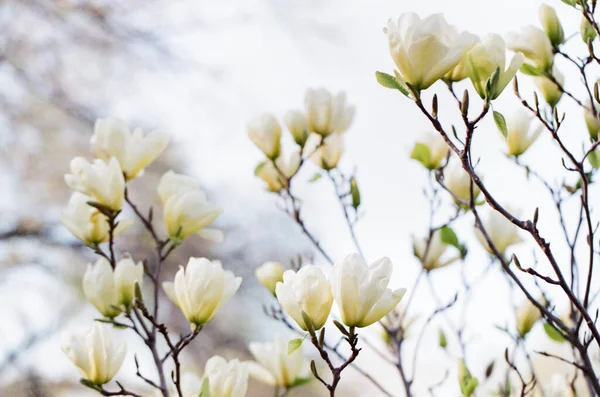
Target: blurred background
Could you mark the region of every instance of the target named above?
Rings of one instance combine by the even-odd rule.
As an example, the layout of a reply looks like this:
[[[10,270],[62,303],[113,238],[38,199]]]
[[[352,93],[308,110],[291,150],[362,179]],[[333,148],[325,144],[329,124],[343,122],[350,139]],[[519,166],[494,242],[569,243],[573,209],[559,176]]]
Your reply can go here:
[[[195,342],[184,365],[191,370],[200,369],[211,354],[249,358],[245,345],[252,340],[266,340],[286,330],[261,312],[272,297],[252,277],[255,268],[267,259],[287,263],[299,253],[308,254],[315,251],[300,231],[275,205],[275,199],[252,173],[262,154],[247,140],[246,122],[267,110],[281,117],[289,109],[302,108],[305,88],[322,86],[334,92],[345,90],[358,112],[348,134],[341,167],[349,173],[355,168],[363,196],[364,215],[356,230],[369,260],[388,255],[395,264],[394,286],[410,286],[420,269],[412,254],[412,236],[427,232],[428,203],[421,196],[428,176],[408,155],[417,136],[430,126],[407,99],[376,84],[375,70],[391,72],[393,66],[382,29],[388,19],[411,10],[423,15],[442,11],[450,23],[480,35],[490,32],[503,33],[537,21],[538,1],[431,0],[426,2],[402,0],[175,0],[94,1],[90,0],[4,0],[0,2],[0,302],[0,396],[83,396],[77,372],[58,348],[58,331],[89,321],[97,315],[80,293],[81,276],[93,256],[68,233],[58,220],[70,194],[62,179],[74,155],[88,156],[93,123],[97,117],[117,116],[145,130],[161,129],[173,137],[167,153],[147,170],[145,177],[132,183],[132,198],[144,208],[156,203],[154,191],[158,178],[169,168],[199,177],[211,200],[226,210],[217,225],[226,231],[226,240],[217,246],[192,237],[169,260],[167,278],[191,255],[222,259],[224,266],[245,278],[240,291]],[[468,338],[471,367],[481,372],[490,361],[500,356],[509,342],[493,325],[514,324],[510,292],[493,271],[474,292],[468,314],[474,323]],[[540,193],[542,187],[528,183],[521,169],[506,167],[499,135],[491,120],[485,120],[476,147],[483,157],[481,167],[488,183],[502,201],[518,205],[525,214],[553,204]],[[327,181],[297,185],[297,195],[303,199],[306,222],[336,261],[354,250],[338,204]],[[454,371],[456,356],[437,352],[437,328],[433,327],[417,365],[427,369],[416,382],[425,388],[443,378],[448,368]],[[549,139],[542,138],[525,157],[550,179],[561,173],[560,157],[548,162],[555,150]],[[366,351],[357,362],[374,373],[389,390],[401,390],[395,367],[387,368]],[[119,237],[118,248],[136,258],[144,257],[151,241],[141,228],[131,230]],[[455,294],[462,269],[449,267],[431,276],[445,302]],[[341,396],[378,395],[356,373],[346,378]],[[568,36],[579,29],[579,16],[559,1],[553,1]],[[573,142],[583,141],[586,133],[579,109],[563,99],[562,110],[573,113]],[[476,274],[490,262],[482,248],[474,246],[464,267]],[[163,314],[174,328],[184,333],[188,326],[178,312],[165,309]],[[426,290],[415,298],[415,312],[430,310],[433,304]],[[519,105],[509,89],[495,105],[503,111]],[[449,96],[441,97],[441,116],[453,118],[454,104]],[[472,219],[463,220],[459,238],[473,242]],[[364,337],[385,349],[376,325]],[[457,395],[453,375],[438,395]],[[253,382],[249,396],[261,397],[272,393]],[[552,361],[542,373],[546,380],[562,369]],[[309,385],[293,395],[319,395]],[[564,70],[568,84],[579,80],[572,71]],[[544,217],[539,223],[552,231],[556,224]],[[549,348],[547,339],[540,338],[540,348]],[[523,80],[523,93],[533,86]],[[131,362],[120,373],[131,373]],[[299,178],[309,180],[314,170]]]

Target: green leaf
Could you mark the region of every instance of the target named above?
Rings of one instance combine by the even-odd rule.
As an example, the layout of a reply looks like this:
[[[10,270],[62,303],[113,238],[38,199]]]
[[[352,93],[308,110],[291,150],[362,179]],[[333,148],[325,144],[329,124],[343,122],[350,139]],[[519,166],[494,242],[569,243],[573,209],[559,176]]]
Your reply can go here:
[[[465,363],[464,360],[459,360],[458,377],[459,384],[461,392],[464,397],[469,397],[472,395],[479,384],[477,378],[473,377],[470,372]]]
[[[288,342],[288,355],[290,355],[300,348],[308,335],[307,333],[303,338],[299,338],[293,339]]]
[[[428,146],[422,143],[416,143],[411,153],[410,157],[418,161],[425,167],[430,170],[432,166],[431,163],[431,152]]]
[[[82,385],[95,390],[100,391],[101,391],[101,387],[95,384],[91,381],[87,379],[81,377],[80,382]]]
[[[544,71],[540,69],[528,64],[525,63],[520,67],[520,71],[524,74],[531,76],[535,76],[535,77],[543,75]]]
[[[202,385],[201,390],[198,396],[199,397],[210,397],[210,390],[209,379],[206,377],[205,376],[202,380]]]
[[[308,378],[297,378],[294,382],[294,383],[289,386],[291,388],[298,387],[311,382],[314,379],[310,377],[306,377]]]
[[[440,329],[439,332],[439,346],[445,349],[447,346],[447,339],[442,329]]]
[[[318,180],[322,177],[322,174],[317,172],[307,181],[310,183],[314,182]]]
[[[440,230],[440,238],[442,242],[448,245],[452,245],[460,250],[461,248],[458,238],[453,229],[448,226],[443,226]]]
[[[590,153],[588,156],[589,161],[591,166],[596,169],[600,168],[600,155],[597,150],[595,150],[591,152]]]
[[[504,117],[500,112],[494,111],[493,114],[494,121],[497,127],[505,138],[506,138],[508,133],[506,121]]]
[[[470,397],[475,391],[479,384],[478,379],[474,377],[473,377],[469,379],[469,380],[465,385],[461,385],[461,391],[464,397]]]
[[[262,161],[264,162],[260,162],[255,168],[254,171],[254,175],[257,176],[262,168],[265,166],[266,162]]]
[[[548,323],[543,323],[543,327],[546,333],[550,339],[556,342],[561,343],[565,342],[565,339],[561,334],[555,327]]]
[[[577,3],[576,0],[561,0],[563,3],[573,7],[575,7]]]
[[[356,179],[353,177],[351,177],[350,182],[350,188],[352,200],[352,205],[354,209],[356,209],[360,206],[361,202],[361,197],[359,188]]]
[[[496,87],[497,87],[501,71],[500,72],[500,67],[497,67],[489,78],[486,83],[486,98],[490,99],[494,99],[499,95],[496,95]]]
[[[386,73],[381,72],[377,71],[376,73],[376,77],[379,84],[386,88],[396,89],[403,93],[405,96],[409,97],[409,92],[407,88],[395,77]]]

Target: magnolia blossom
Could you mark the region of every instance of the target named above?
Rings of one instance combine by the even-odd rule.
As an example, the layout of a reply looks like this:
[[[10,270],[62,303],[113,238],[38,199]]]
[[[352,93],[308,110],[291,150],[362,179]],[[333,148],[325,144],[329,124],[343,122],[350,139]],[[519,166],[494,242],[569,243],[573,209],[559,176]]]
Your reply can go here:
[[[421,162],[426,169],[433,170],[439,168],[442,164],[443,160],[447,157],[450,149],[448,145],[442,137],[437,132],[428,131],[422,134],[421,134],[412,152],[411,157]]]
[[[471,198],[471,177],[462,167],[457,161],[444,168],[443,173],[444,179],[443,179],[445,187],[453,194],[453,200],[458,204],[465,204],[461,202],[469,203]],[[473,183],[472,190],[473,188],[473,199],[475,201],[481,190]]]
[[[330,170],[336,167],[343,153],[344,147],[344,137],[340,132],[327,136],[322,144],[318,145],[316,149],[312,153],[310,157],[317,165],[326,170]]]
[[[102,385],[109,382],[116,374],[119,370],[124,360],[127,348],[126,343],[116,338],[109,325],[99,323],[95,322],[91,329],[85,334],[70,333],[64,332],[61,336],[61,347],[63,351],[67,356],[80,370],[84,378],[97,385]]]
[[[91,163],[81,157],[76,157],[71,161],[70,166],[71,174],[65,174],[65,181],[70,188],[91,197],[96,202],[114,211],[120,211],[124,202],[125,180],[121,168],[117,159],[113,156],[107,163],[103,160],[97,159]]]
[[[542,316],[541,311],[528,299],[520,306],[517,311],[517,329],[519,336],[523,337],[528,334],[535,324]],[[543,306],[547,304],[545,300],[542,296],[540,302]]]
[[[251,121],[248,125],[248,134],[253,143],[270,159],[274,159],[279,156],[281,145],[281,127],[275,117],[271,114],[265,114]]]
[[[213,356],[206,362],[204,376],[208,379],[210,392],[210,397],[245,397],[248,386],[248,379],[249,373],[248,366],[236,359],[232,360],[228,362],[223,358],[219,356]]]
[[[354,117],[355,108],[346,103],[346,94],[342,91],[335,96],[323,88],[315,89],[308,88],[306,92],[305,97],[305,107],[306,119],[309,130],[322,136],[326,136],[335,133],[343,133],[348,129]]]
[[[169,171],[162,176],[157,189],[159,196],[164,206],[164,217],[169,235],[172,239],[182,240],[193,234],[197,234],[205,238],[216,241],[222,240],[223,236],[222,231],[206,227],[215,221],[222,212],[221,208],[208,201],[205,193],[199,189],[198,183],[195,179]]]
[[[490,210],[483,222],[484,229],[499,253],[504,255],[507,248],[523,241],[519,234],[519,229],[501,214],[494,210]],[[493,254],[494,252],[489,246],[483,234],[479,229],[475,229],[476,236],[482,245],[488,252]]]
[[[480,42],[480,38],[474,35],[473,37],[474,39],[470,47],[464,54],[456,66],[452,68],[449,72],[444,75],[443,80],[447,82],[456,82],[461,81],[469,77],[469,70],[468,66],[469,58],[469,54],[470,50],[475,44]]]
[[[195,327],[200,326],[211,321],[224,304],[233,296],[238,289],[242,281],[241,277],[237,277],[230,271],[224,271],[220,261],[211,261],[206,258],[195,258],[191,257],[185,269],[182,265],[175,276],[174,282],[163,282],[163,289],[171,301],[181,310],[188,321]]]
[[[446,266],[456,261],[460,256],[456,256],[451,258],[443,258],[448,248],[448,244],[444,243],[441,238],[441,232],[438,228],[433,234],[430,239],[427,238],[417,239],[413,241],[413,250],[414,254],[421,262],[424,269],[428,271]]]
[[[278,282],[276,286],[276,295],[282,308],[304,331],[310,329],[305,323],[302,313],[303,311],[310,320],[313,328],[317,330],[323,327],[327,320],[333,303],[333,297],[330,284],[322,271],[314,265],[304,265],[297,273],[292,270],[287,270],[283,276],[283,282]]]
[[[297,110],[293,110],[287,112],[284,117],[284,120],[288,129],[291,133],[295,142],[302,147],[306,142],[308,138],[309,134],[309,130],[308,123],[307,119],[303,112]]]
[[[540,21],[550,41],[553,46],[557,46],[563,43],[565,39],[564,32],[554,8],[546,4],[542,4],[539,9],[539,13]]]
[[[168,135],[158,131],[153,131],[146,135],[144,135],[141,129],[135,129],[132,134],[129,127],[124,121],[115,118],[97,119],[94,128],[94,134],[91,139],[92,151],[96,157],[108,161],[111,157],[115,157],[119,162],[122,170],[128,180],[137,176],[165,150],[169,141]]]
[[[521,108],[505,118],[507,130],[505,138],[508,150],[508,154],[517,157],[524,153],[535,141],[539,136],[542,131],[543,126],[541,124],[534,122],[532,117],[524,109]]]
[[[591,103],[588,99],[585,104],[584,113],[584,119],[590,136],[593,141],[595,141],[598,139],[598,135],[600,131],[600,121],[598,117],[598,109],[596,105]],[[596,110],[596,116],[592,112],[592,105]]]
[[[119,307],[125,306],[126,308],[130,306],[133,298],[133,289],[136,282],[141,285],[143,281],[143,265],[140,261],[136,264],[131,258],[125,258],[116,263],[114,272],[108,260],[102,257],[97,260],[94,264],[89,263],[83,279],[83,292],[86,297],[97,309],[102,315],[108,318],[113,318],[120,314]]]
[[[552,45],[548,37],[544,31],[534,26],[527,26],[516,32],[510,32],[507,36],[507,47],[512,51],[522,53],[533,66],[543,71],[549,70],[553,62],[553,52]]]
[[[459,33],[455,27],[448,24],[442,14],[431,15],[421,20],[417,14],[408,12],[401,15],[396,23],[390,18],[384,31],[388,35],[390,53],[401,74],[401,78],[416,90],[426,89],[453,69],[473,44],[476,39],[475,35],[465,32]]]
[[[257,363],[248,363],[251,376],[264,383],[269,385],[283,387],[290,387],[309,377],[308,367],[303,354],[302,349],[297,349],[288,355],[288,341],[278,336],[274,342],[264,343],[250,343],[249,348]]]
[[[384,257],[367,266],[359,254],[351,254],[341,262],[337,262],[334,266],[331,280],[333,295],[339,308],[343,323],[350,327],[366,327],[378,321],[392,310],[399,302],[407,289],[402,288],[394,290],[388,289],[393,266],[389,258]]]
[[[108,218],[97,209],[89,205],[88,202],[93,200],[89,197],[75,191],[71,197],[68,203],[67,209],[61,215],[61,221],[73,235],[83,242],[89,245],[95,245],[109,241],[109,227]],[[114,236],[118,235],[134,223],[132,220],[120,220],[117,224],[113,232]]]
[[[286,160],[283,155],[279,157],[274,161],[276,162],[270,161],[261,162],[255,169],[255,175],[262,179],[267,185],[267,190],[274,192],[278,192],[287,187],[288,187],[288,180],[296,174],[300,166],[301,160],[301,156],[300,152],[294,152]]]
[[[562,97],[563,92],[564,91],[560,88],[564,86],[564,76],[556,66],[555,64],[552,69],[552,75],[555,80],[560,84],[560,87],[553,81],[549,78],[545,76],[540,76],[534,78],[536,84],[538,88],[541,92],[545,100],[551,107],[555,107]]]
[[[275,294],[276,283],[283,281],[283,274],[285,270],[284,266],[280,263],[276,262],[266,262],[262,265],[256,269],[255,274],[256,278],[273,294]]]
[[[506,67],[506,46],[502,37],[496,34],[486,34],[480,43],[475,44],[468,54],[469,61],[467,63],[468,74],[478,94],[483,98],[496,99],[502,92],[515,75],[521,66],[524,60],[523,54],[517,52],[512,58],[508,67]],[[487,91],[487,83],[497,70],[500,72],[495,86],[490,87],[491,91]]]

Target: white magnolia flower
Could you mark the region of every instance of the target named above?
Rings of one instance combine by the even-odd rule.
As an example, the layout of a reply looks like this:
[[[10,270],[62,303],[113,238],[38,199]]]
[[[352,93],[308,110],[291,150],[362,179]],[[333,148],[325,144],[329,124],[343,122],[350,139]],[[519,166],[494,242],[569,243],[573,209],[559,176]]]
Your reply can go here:
[[[543,71],[549,70],[553,62],[553,52],[552,45],[548,37],[544,31],[534,26],[527,26],[516,32],[510,32],[507,36],[506,40],[508,48],[513,51],[522,53],[533,66]]]
[[[282,264],[278,262],[271,262],[266,262],[258,268],[256,269],[255,274],[256,278],[273,294],[275,294],[276,283],[283,281],[283,273],[285,272],[285,268]]]
[[[80,370],[84,378],[97,385],[102,385],[109,382],[116,374],[119,370],[124,360],[127,348],[125,342],[116,338],[109,325],[103,324],[96,322],[92,327],[85,335],[73,333],[63,332],[61,336],[61,347],[63,351],[67,356]]]
[[[535,141],[538,138],[542,131],[543,126],[540,124],[535,122],[528,112],[521,108],[508,116],[505,116],[507,130],[507,134],[505,138],[509,155],[515,156],[519,156],[525,152]]]
[[[519,234],[519,229],[501,214],[494,210],[490,209],[487,214],[487,217],[483,219],[483,226],[495,247],[501,254],[505,254],[506,249],[511,246],[519,243],[523,241]],[[482,245],[488,252],[493,253],[493,251],[489,246],[483,234],[479,229],[475,229],[476,236]]]
[[[454,201],[458,204],[463,204],[457,198],[464,202],[469,203],[471,196],[471,180],[470,176],[462,167],[458,162],[455,162],[444,168],[443,174],[444,178],[444,184],[448,190],[452,193]],[[473,198],[475,201],[481,190],[473,183]]]
[[[535,324],[542,316],[541,311],[527,298],[523,303],[518,309],[516,314],[517,316],[517,329],[519,336],[523,337],[528,334]],[[539,301],[542,305],[546,305],[546,300],[542,297]]]
[[[70,188],[91,197],[96,202],[105,206],[114,211],[120,211],[124,202],[125,180],[121,168],[117,159],[113,156],[107,163],[103,160],[97,159],[90,163],[85,159],[81,157],[76,157],[71,161],[70,166],[71,174],[65,174],[65,181]]]
[[[456,82],[461,81],[469,77],[469,70],[468,66],[469,58],[469,51],[473,46],[481,41],[480,38],[474,35],[474,40],[472,44],[462,57],[457,65],[444,75],[443,79],[448,82]]]
[[[275,117],[271,114],[265,114],[251,121],[248,125],[248,133],[249,137],[256,146],[270,159],[275,159],[280,155],[281,141],[281,127]]]
[[[557,46],[565,42],[564,32],[559,19],[554,8],[546,4],[541,4],[539,10],[539,17],[542,25],[552,45]]]
[[[551,107],[555,107],[560,100],[562,96],[563,92],[561,88],[553,81],[549,78],[544,76],[540,76],[534,78],[536,84],[538,88],[541,92],[545,100]],[[555,64],[552,69],[552,75],[556,81],[560,84],[561,87],[564,87],[564,76],[556,66]]]
[[[421,262],[424,269],[429,271],[449,265],[457,260],[461,256],[455,256],[451,258],[444,257],[445,252],[446,253],[449,246],[441,240],[441,229],[437,229],[432,235],[428,246],[427,242],[428,238],[417,239],[413,241],[413,250],[414,254]]]
[[[256,379],[268,385],[283,387],[291,387],[304,380],[309,377],[308,367],[301,348],[297,349],[288,355],[288,341],[278,336],[274,342],[261,343],[255,342],[249,344],[249,349],[257,362],[248,362],[250,375]]]
[[[455,27],[448,24],[442,14],[435,14],[422,19],[415,13],[408,12],[401,15],[396,23],[390,18],[384,31],[388,35],[390,53],[401,74],[402,79],[417,90],[426,89],[454,68],[476,40],[475,36],[466,32],[459,33]]]
[[[130,307],[133,297],[133,290],[135,282],[141,285],[143,281],[143,265],[140,261],[136,264],[131,258],[125,258],[117,262],[114,271],[107,259],[102,257],[97,260],[94,264],[89,263],[83,279],[83,292],[86,297],[97,309],[102,315],[108,318],[113,318],[120,314],[119,306]]]
[[[322,88],[314,89],[309,88],[306,92],[305,97],[305,108],[306,118],[309,130],[320,135],[325,136],[335,133],[343,133],[348,129],[354,117],[355,109],[353,106],[349,106],[346,102],[346,94],[341,92],[334,96],[328,91]]]
[[[450,148],[438,132],[427,131],[420,135],[411,155],[412,158],[417,160],[423,164],[427,169],[432,170],[439,168],[442,164],[443,161],[448,155]]]
[[[496,99],[502,92],[515,75],[521,66],[524,60],[524,56],[520,53],[516,53],[511,60],[507,68],[506,65],[506,46],[502,37],[496,34],[488,34],[483,37],[482,41],[474,45],[469,52],[467,66],[469,76],[478,94],[483,98]],[[487,82],[499,68],[500,73],[496,85],[491,88],[491,92],[487,92]]]
[[[232,360],[228,362],[223,358],[219,356],[213,356],[207,362],[205,366],[205,377],[209,380],[210,397],[245,397],[248,386],[248,379],[249,373],[248,366],[236,359]]]
[[[312,153],[310,157],[318,166],[326,170],[330,170],[336,167],[343,153],[344,147],[344,136],[340,133],[335,133],[326,137],[323,143],[319,145]]]
[[[163,282],[163,289],[171,301],[181,310],[188,321],[195,327],[203,325],[211,321],[224,304],[233,296],[240,286],[242,279],[236,276],[230,271],[224,271],[220,261],[211,261],[206,258],[195,258],[191,257],[185,269],[182,265],[175,276],[174,282]]]
[[[94,128],[94,134],[91,139],[92,151],[96,157],[108,161],[114,156],[119,162],[127,180],[129,180],[141,174],[145,168],[155,160],[166,148],[169,142],[169,136],[159,131],[153,131],[148,134],[144,135],[141,129],[135,129],[133,133],[130,130],[128,125],[122,120],[115,118],[97,119]]]
[[[301,160],[301,156],[300,152],[294,152],[287,159],[283,156],[278,157],[275,162],[269,161],[262,162],[255,168],[255,175],[263,180],[267,185],[267,190],[274,192],[278,192],[287,187],[288,187],[288,179],[295,175],[300,166]]]
[[[276,286],[276,295],[283,310],[304,330],[309,330],[303,319],[302,311],[306,314],[311,321],[315,330],[322,328],[326,322],[330,313],[333,302],[333,297],[330,284],[322,271],[314,265],[304,265],[297,273],[292,270],[287,270],[283,276],[283,282],[278,282]]]
[[[295,142],[302,147],[306,142],[308,138],[309,134],[309,130],[308,123],[307,119],[303,112],[297,110],[293,110],[287,112],[284,117],[284,120],[288,129],[291,133]]]
[[[193,234],[197,234],[207,239],[220,242],[223,238],[222,231],[206,227],[215,221],[223,210],[207,200],[206,194],[198,188],[198,183],[192,178],[177,174],[169,170],[161,179],[158,186],[158,194],[164,206],[163,213],[169,236],[173,239],[182,240]]]
[[[389,258],[384,257],[367,266],[359,254],[351,254],[341,262],[337,262],[334,266],[331,280],[333,295],[340,310],[342,322],[349,327],[366,327],[378,321],[396,307],[407,290],[403,288],[392,290],[388,288],[393,266]]]
[[[204,379],[193,372],[182,372],[180,379],[181,382],[180,385],[182,397],[199,397],[200,394],[204,385]],[[172,381],[169,385],[169,389],[170,395],[174,396],[178,396],[178,392],[177,387]],[[163,393],[159,390],[155,390],[152,397],[163,397]]]
[[[543,389],[543,395],[549,397],[576,397],[575,393],[571,387],[571,383],[567,375],[559,372],[554,374],[550,379],[550,380],[547,384]]]
[[[61,221],[73,235],[83,242],[89,245],[93,245],[103,243],[109,241],[109,229],[108,218],[93,207],[87,204],[89,201],[93,201],[93,199],[80,193],[76,192],[70,197],[67,208],[61,215]],[[113,233],[115,237],[133,224],[132,220],[120,220],[117,224]]]

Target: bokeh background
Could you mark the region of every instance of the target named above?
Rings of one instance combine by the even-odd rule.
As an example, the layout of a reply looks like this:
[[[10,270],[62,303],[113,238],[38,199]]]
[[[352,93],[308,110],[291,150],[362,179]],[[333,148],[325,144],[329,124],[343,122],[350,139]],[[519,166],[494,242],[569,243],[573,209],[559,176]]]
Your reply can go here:
[[[0,396],[83,396],[76,370],[58,349],[58,331],[89,321],[96,315],[80,294],[80,279],[91,256],[61,225],[58,218],[70,195],[62,179],[71,157],[88,154],[94,119],[113,115],[148,130],[158,128],[172,135],[172,143],[167,153],[133,184],[133,197],[143,208],[156,203],[154,191],[159,176],[169,168],[199,177],[211,200],[226,209],[217,224],[227,232],[226,241],[216,246],[192,237],[168,262],[171,274],[191,255],[220,258],[226,267],[244,277],[241,291],[197,340],[186,360],[186,369],[199,370],[211,354],[249,358],[245,345],[249,340],[266,340],[286,329],[263,315],[262,306],[271,299],[252,277],[254,269],[265,260],[288,262],[298,254],[315,252],[306,237],[275,205],[275,199],[252,174],[262,154],[247,140],[246,127],[248,120],[268,110],[281,117],[288,109],[302,108],[305,88],[323,86],[333,91],[344,90],[358,111],[347,138],[341,167],[349,173],[355,168],[363,196],[364,215],[356,230],[369,260],[388,255],[395,264],[394,286],[410,286],[420,269],[412,254],[411,236],[427,232],[428,205],[422,194],[428,175],[408,155],[417,136],[431,127],[409,100],[376,84],[375,70],[390,72],[393,66],[382,29],[388,19],[409,10],[424,15],[443,11],[450,23],[477,34],[504,33],[528,24],[537,24],[538,0],[433,0],[422,2],[403,0],[132,0],[124,1],[60,0],[3,0],[0,5],[0,303]],[[490,361],[501,356],[509,341],[493,327],[514,323],[513,304],[522,298],[511,296],[502,278],[493,270],[471,295],[468,314],[472,328],[468,336],[470,365],[480,375]],[[475,144],[487,182],[502,201],[517,205],[526,214],[553,205],[517,168],[509,166],[502,153],[500,136],[491,120],[484,121]],[[354,250],[340,210],[327,180],[296,185],[297,193],[304,201],[306,222],[336,261]],[[417,364],[423,369],[417,383],[423,390],[451,373],[438,395],[457,396],[454,368],[457,355],[439,352],[436,327],[432,327]],[[455,294],[462,272],[477,274],[490,262],[484,251],[474,243],[465,266],[442,269],[431,277],[437,291],[446,302]],[[547,137],[542,137],[525,158],[550,179],[562,173],[560,160]],[[366,351],[357,361],[391,390],[401,390],[397,373]],[[138,258],[146,254],[150,242],[142,229],[133,229],[120,237],[118,247]],[[341,396],[378,395],[351,369]],[[557,0],[549,3],[556,7],[568,35],[578,31],[579,16]],[[573,142],[583,141],[586,133],[579,110],[563,99],[563,110],[572,113]],[[416,295],[414,313],[425,317],[435,304],[427,290]],[[166,309],[163,314],[174,328],[185,332],[187,326],[178,312]],[[494,106],[504,112],[519,105],[509,89]],[[565,369],[554,362],[538,363],[545,380]],[[462,240],[474,242],[471,219],[464,219],[458,232]],[[448,95],[441,97],[441,116],[453,119],[454,104]],[[554,348],[537,328],[533,343],[541,349]],[[364,337],[385,350],[376,325]],[[270,392],[253,382],[249,396],[261,397]],[[542,217],[539,225],[555,231],[555,220]],[[309,386],[293,394],[311,396],[320,393]],[[579,82],[572,70],[565,70],[567,84]],[[307,181],[317,168],[298,177]],[[522,92],[533,87],[523,80]],[[131,372],[132,362],[121,373]]]

